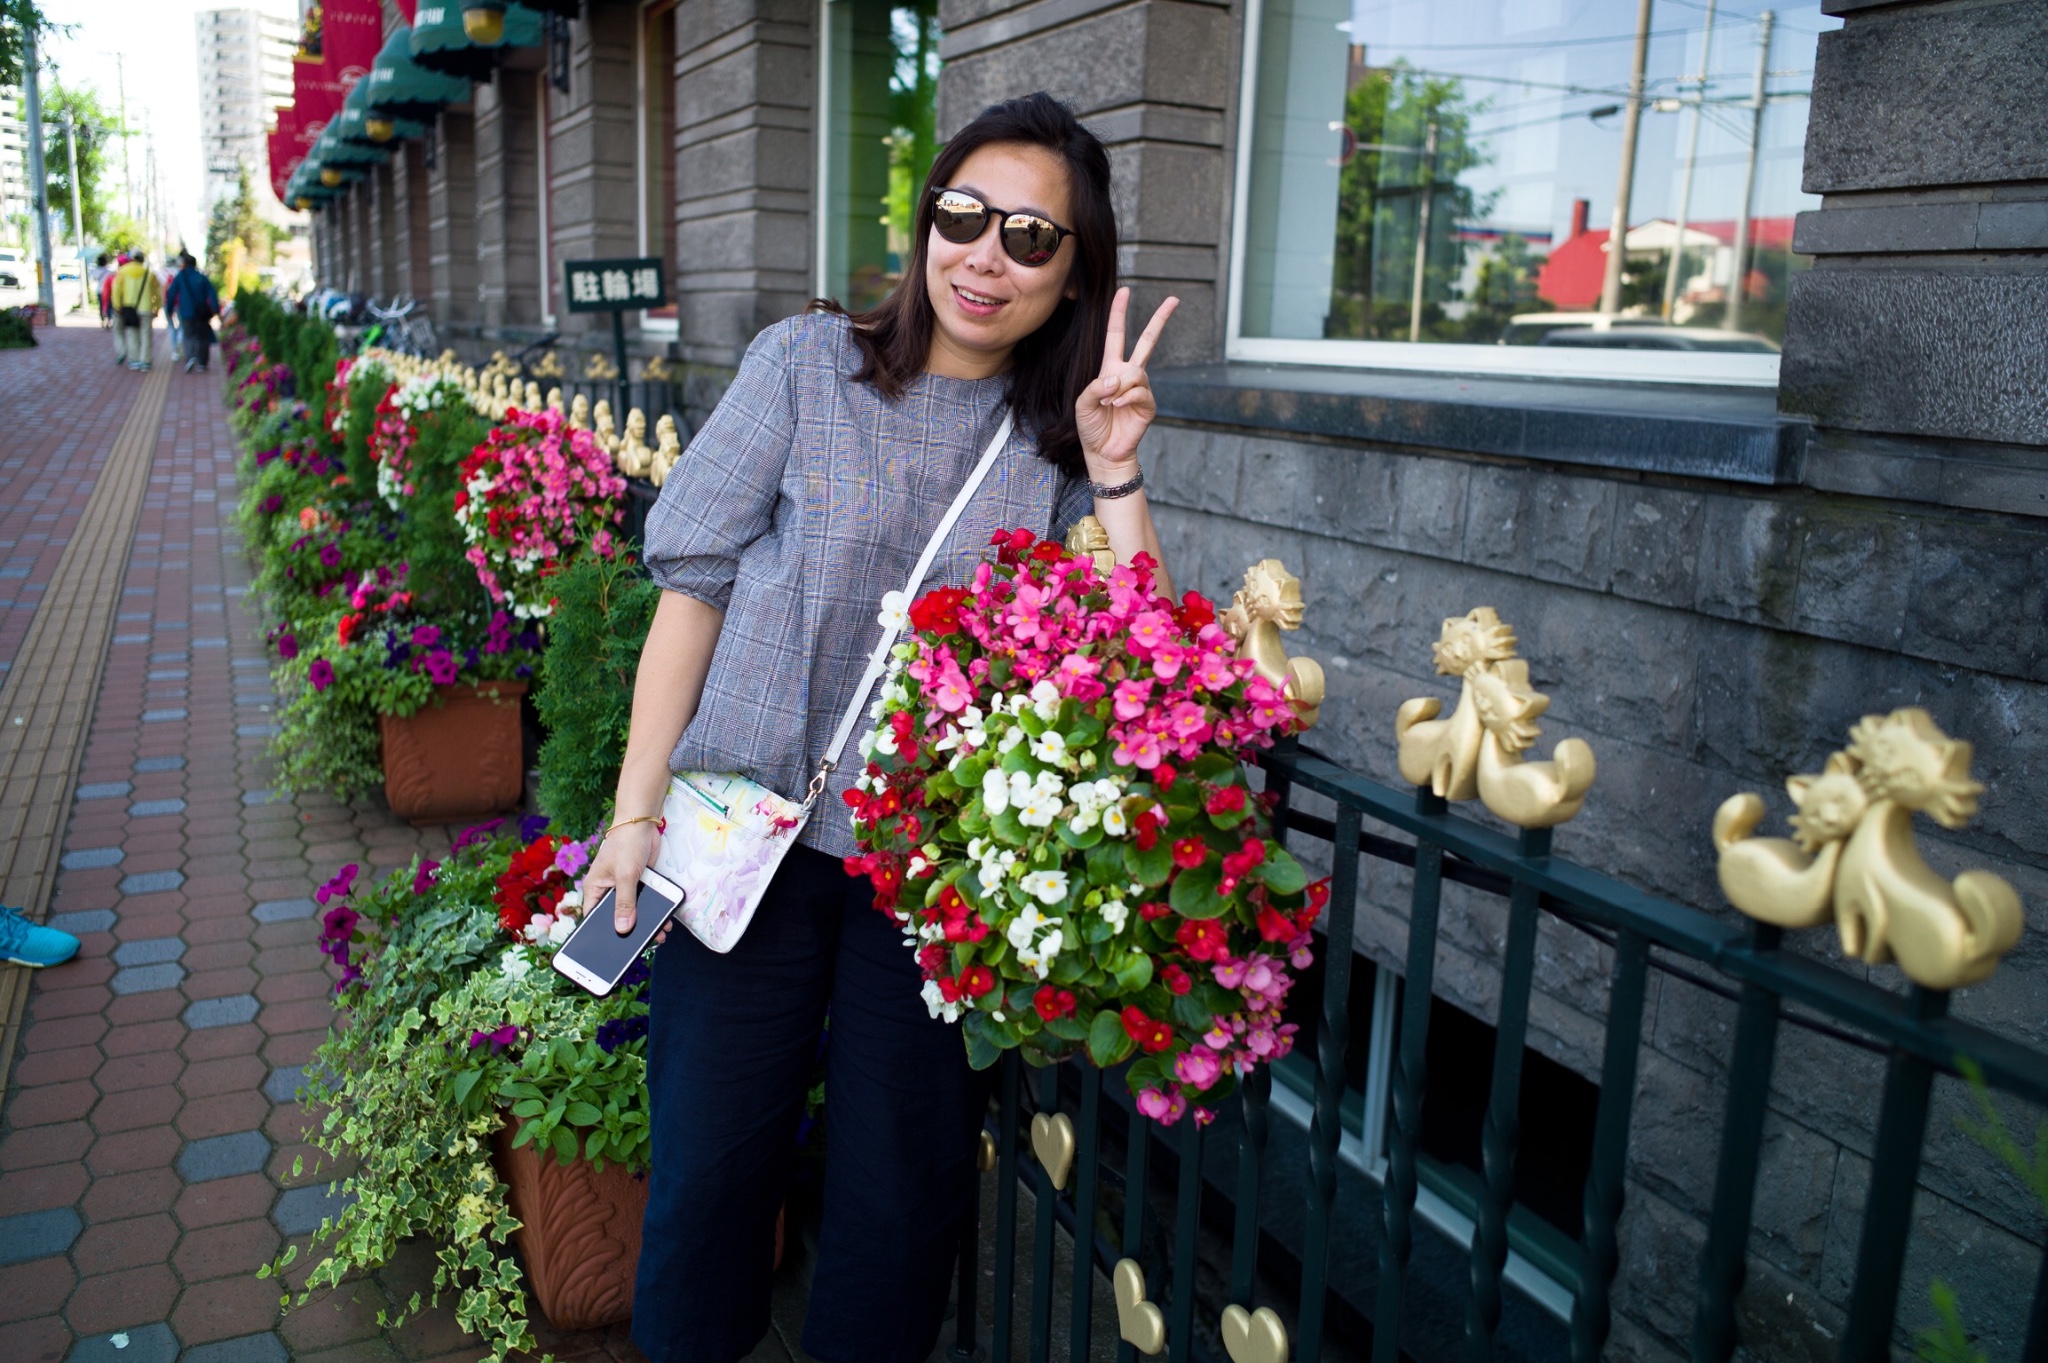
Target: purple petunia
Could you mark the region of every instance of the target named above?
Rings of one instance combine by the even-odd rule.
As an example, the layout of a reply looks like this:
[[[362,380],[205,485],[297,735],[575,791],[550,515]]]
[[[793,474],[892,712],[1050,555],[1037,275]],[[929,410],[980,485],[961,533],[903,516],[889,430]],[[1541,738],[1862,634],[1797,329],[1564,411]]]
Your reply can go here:
[[[531,843],[542,835],[547,829],[551,821],[547,815],[536,814],[524,817],[520,824],[520,838],[523,843]]]
[[[340,565],[341,559],[341,552],[338,546],[332,543],[322,546],[319,552],[319,560],[324,567],[332,569]]]
[[[317,658],[310,664],[308,671],[308,681],[316,692],[322,692],[333,683],[335,675],[333,666],[327,659]]]
[[[437,685],[446,685],[454,683],[459,673],[459,668],[452,654],[445,649],[436,649],[425,658],[424,663],[425,670],[430,680]]]
[[[426,649],[433,649],[442,640],[442,630],[437,626],[430,624],[423,624],[414,628],[410,637],[410,643],[417,648]]]
[[[277,648],[281,659],[288,660],[294,659],[298,653],[298,644],[294,635],[288,632],[280,635],[277,641]]]
[[[471,1050],[487,1045],[491,1047],[493,1052],[516,1043],[519,1038],[519,1028],[514,1024],[508,1023],[489,1031],[479,1030],[473,1031],[468,1044]]]
[[[422,862],[415,872],[412,889],[415,895],[424,895],[434,883],[435,873],[440,867],[440,862],[429,859]]]

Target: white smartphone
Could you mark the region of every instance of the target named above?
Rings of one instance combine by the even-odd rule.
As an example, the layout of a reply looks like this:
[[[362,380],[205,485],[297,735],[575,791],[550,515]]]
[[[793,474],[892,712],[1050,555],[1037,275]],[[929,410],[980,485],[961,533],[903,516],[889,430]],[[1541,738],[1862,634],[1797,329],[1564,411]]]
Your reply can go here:
[[[586,915],[552,960],[556,971],[600,997],[609,994],[683,900],[684,892],[667,878],[650,869],[642,871],[636,902],[636,920],[633,928],[623,936],[613,928],[614,891],[608,890]]]

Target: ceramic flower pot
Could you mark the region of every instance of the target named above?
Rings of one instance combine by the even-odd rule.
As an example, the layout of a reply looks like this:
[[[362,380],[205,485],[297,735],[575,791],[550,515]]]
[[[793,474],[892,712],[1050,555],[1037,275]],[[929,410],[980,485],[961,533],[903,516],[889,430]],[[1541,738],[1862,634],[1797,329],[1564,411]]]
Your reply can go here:
[[[520,699],[528,688],[525,682],[490,682],[481,684],[436,687],[434,701],[408,717],[381,716],[386,799],[394,813],[416,823],[456,822],[508,811],[519,803],[523,788]]]
[[[494,1163],[507,1188],[510,1209],[523,1225],[515,1235],[537,1306],[550,1323],[561,1329],[595,1328],[629,1319],[648,1190],[646,1177],[632,1175],[620,1164],[608,1162],[601,1173],[581,1157],[566,1166],[530,1145],[516,1149],[511,1145],[520,1120],[509,1118],[494,1137]]]

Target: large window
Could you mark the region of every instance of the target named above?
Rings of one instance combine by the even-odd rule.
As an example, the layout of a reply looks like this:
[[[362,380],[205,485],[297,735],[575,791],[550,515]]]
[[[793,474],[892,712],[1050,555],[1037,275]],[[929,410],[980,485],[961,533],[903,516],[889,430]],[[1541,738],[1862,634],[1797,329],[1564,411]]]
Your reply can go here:
[[[936,153],[935,118],[939,66],[937,0],[893,4],[885,0],[822,0],[821,25],[826,55],[820,69],[820,140],[817,292],[857,311],[874,305],[894,286],[911,254],[916,195]]]
[[[1255,0],[1247,59],[1234,243],[1231,350],[1239,358],[1740,383],[1774,383],[1790,277],[1808,263],[1790,250],[1794,215],[1819,203],[1798,189],[1817,32],[1832,25],[1811,2],[1772,10],[1753,0]],[[1639,61],[1642,96],[1632,138],[1628,110]],[[1623,222],[1619,262],[1609,248],[1617,219]]]

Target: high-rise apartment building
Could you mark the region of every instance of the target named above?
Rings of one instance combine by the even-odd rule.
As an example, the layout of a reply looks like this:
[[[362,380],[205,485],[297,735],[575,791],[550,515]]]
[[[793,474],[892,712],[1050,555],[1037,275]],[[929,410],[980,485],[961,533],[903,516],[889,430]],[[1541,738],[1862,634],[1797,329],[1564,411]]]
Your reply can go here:
[[[24,120],[24,101],[21,89],[15,86],[0,86],[0,242],[13,242],[24,229],[21,225],[32,211],[26,171],[26,126]]]
[[[248,165],[260,213],[276,222],[294,220],[272,194],[268,183],[266,134],[275,106],[292,101],[291,56],[298,32],[288,10],[246,8],[203,11],[196,15],[201,127],[206,173],[206,205],[235,192],[239,164]]]

